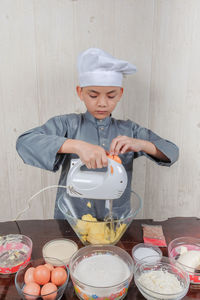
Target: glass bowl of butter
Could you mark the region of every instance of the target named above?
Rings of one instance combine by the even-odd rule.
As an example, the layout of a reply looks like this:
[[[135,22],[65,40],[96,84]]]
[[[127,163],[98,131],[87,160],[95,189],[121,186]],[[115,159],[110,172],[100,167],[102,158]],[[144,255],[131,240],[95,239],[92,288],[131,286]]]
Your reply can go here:
[[[193,284],[200,284],[200,239],[195,238],[191,237],[181,237],[173,240],[169,243],[168,248],[168,253],[169,257],[174,258],[187,272],[190,278],[190,282]]]
[[[181,299],[187,294],[189,287],[190,282],[189,277],[186,271],[174,260],[170,258],[163,256],[160,260],[156,260],[150,259],[145,258],[144,260],[140,260],[136,267],[135,271],[134,276],[135,283],[141,293],[145,298],[145,299],[152,300],[166,299],[167,300],[176,300]]]
[[[58,206],[64,217],[72,227],[76,234],[84,245],[97,244],[115,245],[121,238],[136,215],[137,215],[141,208],[142,202],[139,196],[134,191],[130,191],[128,197],[127,194],[118,199],[112,200],[112,208],[110,205],[110,200],[100,200],[71,197],[67,193],[63,193],[58,200]]]

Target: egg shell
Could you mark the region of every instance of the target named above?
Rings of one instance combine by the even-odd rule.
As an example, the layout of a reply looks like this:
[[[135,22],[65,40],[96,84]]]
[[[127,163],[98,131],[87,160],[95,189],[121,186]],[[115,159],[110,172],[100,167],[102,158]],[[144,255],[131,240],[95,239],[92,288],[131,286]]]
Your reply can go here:
[[[58,286],[60,286],[64,284],[67,279],[67,274],[64,268],[60,267],[56,267],[51,273],[51,282]]]
[[[25,295],[25,299],[30,300],[38,299],[37,298],[40,294],[40,287],[37,283],[33,282],[30,282],[28,283],[24,286],[23,291],[25,293],[30,295]],[[35,296],[37,297],[34,297]]]
[[[43,286],[41,289],[41,295],[44,300],[55,300],[57,295],[57,286],[53,283],[50,282],[44,285]],[[49,293],[53,293],[54,294],[52,294]],[[51,294],[50,295],[49,295],[47,294]]]
[[[30,282],[35,282],[33,274],[35,269],[34,267],[30,267],[30,269],[29,267],[25,273],[24,277],[24,281],[26,284]]]
[[[55,270],[54,269],[53,265],[49,263],[44,264],[45,268],[46,267],[51,271]]]
[[[120,157],[117,155],[113,155],[107,154],[107,157],[121,164],[122,163]]]
[[[43,285],[49,282],[50,280],[51,273],[49,269],[43,265],[40,265],[35,268],[34,273],[33,272],[35,282],[39,284],[39,285]]]

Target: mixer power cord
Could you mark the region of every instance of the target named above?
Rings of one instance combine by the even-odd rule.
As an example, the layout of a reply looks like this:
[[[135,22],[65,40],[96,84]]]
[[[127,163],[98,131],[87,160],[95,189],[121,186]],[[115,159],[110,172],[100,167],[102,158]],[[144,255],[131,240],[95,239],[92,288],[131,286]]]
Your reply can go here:
[[[18,213],[18,214],[15,219],[11,220],[15,222],[22,216],[20,215],[22,215],[28,210],[31,208],[31,201],[42,192],[52,188],[65,188],[66,190],[67,186],[57,185],[51,185],[53,186],[48,186],[40,190],[29,198],[26,202],[25,204],[27,204],[27,207]]]

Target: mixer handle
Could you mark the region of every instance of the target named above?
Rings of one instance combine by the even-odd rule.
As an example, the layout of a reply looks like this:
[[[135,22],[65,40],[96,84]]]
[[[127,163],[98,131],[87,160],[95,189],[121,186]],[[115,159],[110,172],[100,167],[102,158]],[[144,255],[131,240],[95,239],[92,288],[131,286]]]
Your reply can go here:
[[[79,170],[80,172],[80,168],[85,165],[81,160],[82,159],[72,159],[71,162],[70,169],[74,168],[73,169],[73,174],[76,174]],[[104,173],[108,173],[109,175],[109,171],[112,175],[114,171],[113,164],[112,165],[113,161],[113,160],[118,163],[121,163],[121,161],[119,157],[117,156],[112,156],[114,157],[118,157],[118,159],[114,158],[110,158],[112,157],[111,155],[107,155],[108,161],[107,171]]]

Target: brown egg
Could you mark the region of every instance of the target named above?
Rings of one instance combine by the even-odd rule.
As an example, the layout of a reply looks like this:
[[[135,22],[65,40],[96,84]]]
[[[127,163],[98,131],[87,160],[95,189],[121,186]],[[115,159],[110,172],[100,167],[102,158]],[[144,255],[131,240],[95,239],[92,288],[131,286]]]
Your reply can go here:
[[[30,267],[30,269],[29,267],[25,273],[24,277],[24,281],[26,284],[30,282],[34,282],[34,278],[33,275],[35,268],[34,267]]]
[[[57,286],[53,283],[50,282],[46,284],[41,288],[41,295],[44,300],[52,300],[56,299],[57,293]],[[49,293],[54,293],[52,294]],[[51,294],[49,295],[46,294]],[[45,296],[42,295],[47,295]]]
[[[34,277],[34,281],[40,285],[43,285],[49,282],[50,280],[50,270],[46,267],[44,265],[40,265],[36,267],[33,274]]]
[[[53,271],[54,268],[52,264],[48,263],[44,264],[45,268],[46,267],[51,271]]]
[[[40,294],[40,287],[37,283],[33,282],[30,282],[26,284],[23,289],[23,292],[30,295],[31,296],[25,295],[25,299],[30,300],[38,299],[37,298]],[[35,297],[32,296],[37,296]]]
[[[51,279],[52,283],[53,283],[58,286],[61,286],[65,282],[67,278],[67,274],[64,268],[60,267],[56,267],[51,273]]]

